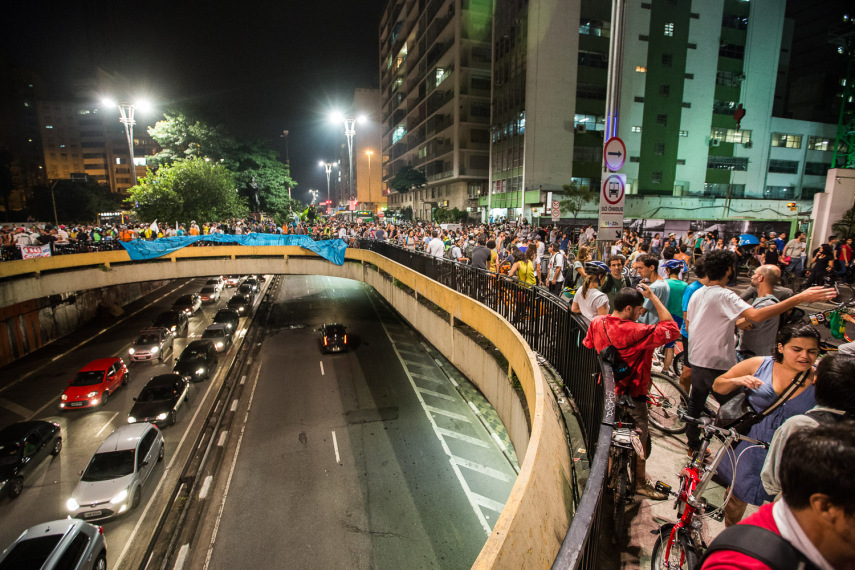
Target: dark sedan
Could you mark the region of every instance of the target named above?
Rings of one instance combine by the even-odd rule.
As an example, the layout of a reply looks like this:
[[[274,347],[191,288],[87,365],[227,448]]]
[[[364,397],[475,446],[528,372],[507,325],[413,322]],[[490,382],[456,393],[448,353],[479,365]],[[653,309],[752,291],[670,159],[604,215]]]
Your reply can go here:
[[[246,297],[242,295],[235,294],[231,298],[228,303],[227,307],[238,312],[238,314],[242,316],[246,316],[249,312],[251,305],[251,300]]]
[[[202,303],[200,295],[196,293],[185,295],[178,298],[174,303],[172,307],[173,310],[184,312],[186,315],[191,316],[200,310]]]
[[[218,324],[223,324],[227,326],[232,334],[235,334],[239,326],[240,315],[235,309],[219,309],[213,319],[213,323]]]
[[[190,342],[175,362],[174,371],[185,379],[194,382],[198,382],[210,378],[215,371],[218,363],[218,353],[212,341],[208,340],[198,340]]]
[[[347,350],[347,336],[346,327],[339,323],[324,324],[321,328],[322,344],[324,352],[339,352]]]
[[[147,383],[138,397],[134,399],[135,403],[128,417],[128,423],[148,422],[161,427],[165,425],[174,425],[178,411],[182,405],[187,404],[189,392],[189,382],[178,374],[157,375]]]
[[[0,493],[4,492],[11,498],[17,498],[23,490],[24,478],[29,476],[48,456],[55,456],[59,454],[62,448],[62,441],[60,425],[56,423],[43,421],[26,421],[13,424],[0,430]]]
[[[186,337],[189,329],[189,321],[187,315],[182,311],[173,310],[160,313],[153,323],[153,327],[160,327],[165,328],[171,332],[175,337]]]

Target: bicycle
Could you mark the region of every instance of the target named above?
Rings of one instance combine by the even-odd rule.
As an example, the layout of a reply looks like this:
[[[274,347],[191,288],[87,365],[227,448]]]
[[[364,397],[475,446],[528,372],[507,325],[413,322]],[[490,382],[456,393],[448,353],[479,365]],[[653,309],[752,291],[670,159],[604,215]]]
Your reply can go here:
[[[836,283],[832,283],[838,294],[836,298],[842,300],[836,303],[832,309],[804,315],[800,321],[807,322],[815,326],[824,326],[830,329],[832,337],[850,342],[853,342],[846,331],[845,322],[840,316],[855,305],[855,300],[852,289],[847,285],[843,285]]]
[[[722,521],[724,516],[724,504],[719,507],[707,502],[703,496],[719,465],[727,452],[734,453],[730,450],[732,444],[743,440],[768,449],[768,442],[758,441],[742,435],[732,429],[722,429],[712,425],[712,419],[705,417],[699,420],[683,415],[683,420],[700,426],[703,433],[701,445],[680,473],[680,487],[678,492],[673,492],[670,486],[660,481],[656,483],[656,490],[676,497],[674,507],[677,511],[679,519],[677,523],[665,523],[651,533],[659,534],[652,551],[651,570],[696,570],[700,559],[707,547],[702,535],[703,527],[703,518],[707,516]],[[704,463],[706,451],[713,437],[717,437],[723,444],[709,464]],[[729,499],[729,494],[725,499],[725,505]]]
[[[663,374],[652,372],[648,398],[648,419],[651,425],[664,433],[673,434],[679,434],[685,432],[686,426],[680,415],[687,409],[688,401],[688,395],[682,388],[677,381]]]
[[[624,524],[626,505],[635,494],[636,486],[635,470],[636,466],[636,455],[642,452],[640,439],[629,411],[637,405],[626,393],[616,402],[617,412],[617,418],[613,426],[612,438],[609,454],[609,472],[607,485],[613,496],[613,526],[612,543],[617,545],[624,533]]]

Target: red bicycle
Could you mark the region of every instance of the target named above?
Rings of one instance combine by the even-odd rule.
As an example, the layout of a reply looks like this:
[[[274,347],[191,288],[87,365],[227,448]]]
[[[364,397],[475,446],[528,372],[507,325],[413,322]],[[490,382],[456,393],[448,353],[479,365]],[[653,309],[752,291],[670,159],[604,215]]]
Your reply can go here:
[[[672,492],[670,486],[660,481],[656,482],[656,489],[661,492],[676,496],[675,506],[679,517],[678,523],[666,523],[652,533],[659,535],[652,550],[651,570],[696,570],[700,559],[707,547],[702,535],[704,515],[720,521],[724,518],[724,504],[720,507],[708,503],[703,496],[717,468],[728,452],[732,455],[731,444],[744,440],[756,445],[768,448],[768,443],[746,437],[733,430],[722,429],[712,425],[712,419],[705,417],[699,420],[680,414],[683,420],[700,426],[703,433],[701,446],[680,473],[680,487],[677,493]],[[708,465],[704,461],[706,451],[713,437],[720,439],[724,443]],[[725,499],[725,505],[729,498],[729,494]],[[737,457],[734,473],[738,464]]]

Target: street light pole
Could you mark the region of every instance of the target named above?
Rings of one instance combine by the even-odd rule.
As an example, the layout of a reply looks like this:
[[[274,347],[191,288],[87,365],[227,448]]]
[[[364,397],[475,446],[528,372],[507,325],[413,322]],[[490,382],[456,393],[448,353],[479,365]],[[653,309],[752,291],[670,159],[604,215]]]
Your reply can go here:
[[[283,134],[279,137],[285,139],[286,161],[286,165],[288,168],[288,176],[290,179],[290,164],[288,146],[288,140],[289,130],[283,130]],[[291,202],[291,187],[290,182],[287,185],[289,200],[289,211],[292,211]]]
[[[119,120],[124,126],[128,144],[130,167],[132,186],[136,186],[137,182],[137,178],[135,169],[133,137],[133,129],[136,122],[134,117],[136,105],[127,103],[117,103],[110,99],[104,99],[103,103],[108,106],[114,106],[119,110],[120,116]]]
[[[353,187],[353,138],[355,134],[355,126],[356,122],[364,122],[366,118],[362,116],[356,117],[347,117],[338,112],[336,112],[331,115],[331,119],[336,122],[344,121],[345,135],[347,139],[348,146],[349,166],[349,178],[348,185],[350,196],[354,196]]]
[[[371,150],[366,150],[365,152],[367,156],[368,160],[368,179],[367,183],[368,189],[368,202],[371,206],[373,212],[373,202],[371,194],[371,156],[375,153]]]

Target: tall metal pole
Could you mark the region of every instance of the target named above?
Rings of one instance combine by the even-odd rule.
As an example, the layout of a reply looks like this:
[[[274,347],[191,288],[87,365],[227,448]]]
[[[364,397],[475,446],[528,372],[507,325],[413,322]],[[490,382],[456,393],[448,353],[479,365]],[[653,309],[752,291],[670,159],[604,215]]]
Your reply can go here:
[[[347,138],[349,157],[349,181],[348,185],[351,197],[355,195],[353,191],[353,138],[355,134],[355,128],[356,118],[344,118],[345,126],[345,134]]]
[[[366,154],[368,158],[368,180],[367,184],[368,188],[368,203],[371,204],[372,210],[373,212],[373,202],[371,194],[371,157],[374,152],[370,150],[366,150]]]
[[[285,139],[286,161],[286,165],[288,168],[288,176],[290,180],[290,164],[288,146],[288,140],[289,130],[283,130],[283,134],[279,136]],[[289,211],[292,211],[291,202],[290,204],[291,196],[291,186],[289,181],[287,185],[289,200]]]
[[[120,122],[124,125],[127,138],[129,152],[130,166],[132,182],[132,186],[136,186],[137,180],[135,169],[133,138],[133,128],[135,124],[134,113],[135,107],[131,104],[118,104],[116,105],[120,112]]]

